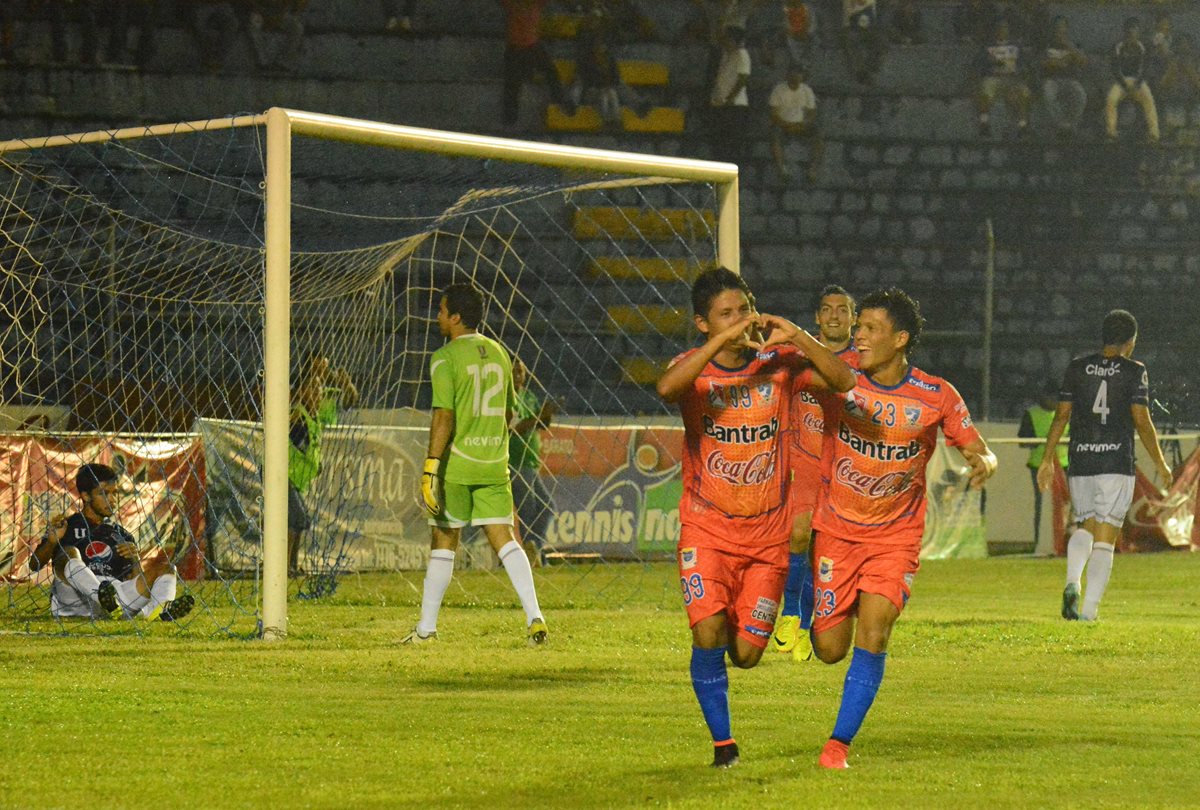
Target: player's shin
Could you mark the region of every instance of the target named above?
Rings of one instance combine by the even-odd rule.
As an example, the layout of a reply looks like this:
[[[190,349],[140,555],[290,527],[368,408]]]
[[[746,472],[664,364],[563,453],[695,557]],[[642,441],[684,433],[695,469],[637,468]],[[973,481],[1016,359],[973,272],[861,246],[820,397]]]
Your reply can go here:
[[[861,647],[855,647],[845,678],[841,704],[833,732],[831,737],[845,744],[849,745],[861,727],[878,691],[884,672],[887,652],[873,653]]]
[[[692,684],[714,744],[718,744],[732,741],[730,713],[728,694],[729,683],[725,659],[728,649],[726,645],[711,649],[704,649],[693,647],[690,668]]]
[[[174,599],[177,591],[177,581],[175,575],[168,573],[158,577],[151,586],[149,600],[139,613],[143,617],[150,617],[156,615],[158,607]]]
[[[1080,618],[1087,621],[1092,621],[1097,618],[1099,605],[1109,580],[1113,564],[1114,546],[1108,543],[1098,542],[1093,545],[1087,566],[1088,578]]]
[[[806,631],[811,629],[815,604],[814,581],[811,567],[806,557],[802,566],[802,578],[799,597],[799,607],[800,627]]]
[[[1084,569],[1092,552],[1093,538],[1092,534],[1083,528],[1079,528],[1074,531],[1069,539],[1067,549],[1067,563],[1066,584],[1079,587]]]
[[[806,553],[789,553],[789,560],[788,575],[785,583],[782,609],[781,614],[787,616],[801,616],[804,578],[804,572],[809,568]]]
[[[421,617],[416,628],[418,635],[427,636],[436,631],[441,604],[452,577],[454,567],[455,551],[446,549],[435,549],[431,552],[424,583],[421,610]]]
[[[537,597],[530,563],[522,547],[513,539],[500,549],[498,556],[518,596],[526,615],[527,623],[542,617]]]

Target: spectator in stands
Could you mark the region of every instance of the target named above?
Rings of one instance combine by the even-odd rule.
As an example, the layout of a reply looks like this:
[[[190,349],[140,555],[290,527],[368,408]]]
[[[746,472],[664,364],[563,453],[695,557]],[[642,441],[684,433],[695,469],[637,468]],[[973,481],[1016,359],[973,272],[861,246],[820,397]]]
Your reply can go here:
[[[553,61],[539,38],[542,13],[549,0],[497,0],[504,8],[506,15],[506,34],[503,71],[503,121],[508,126],[514,126],[518,121],[520,92],[523,84],[540,74],[549,88],[553,100],[561,105],[567,115],[574,115],[576,108],[563,86]]]
[[[1174,40],[1172,20],[1168,12],[1161,10],[1155,13],[1154,33],[1151,37],[1146,73],[1147,78],[1152,86],[1156,88],[1160,80],[1165,74],[1172,57]]]
[[[1048,5],[1048,0],[1016,0],[1008,14],[1012,38],[1030,53],[1039,53],[1046,47],[1053,29],[1053,22]]]
[[[860,84],[870,84],[879,68],[882,60],[884,45],[881,35],[876,0],[842,0],[842,46],[849,70]]]
[[[817,127],[817,106],[815,94],[806,81],[806,72],[803,66],[795,63],[788,71],[787,79],[776,84],[769,97],[770,117],[772,137],[772,154],[779,172],[786,179],[791,177],[792,171],[785,158],[785,146],[789,139],[796,137],[806,139],[810,147],[810,158],[808,172],[809,182],[813,181],[824,150],[824,144]]]
[[[1042,492],[1037,481],[1037,471],[1044,457],[1045,441],[1054,418],[1058,403],[1058,385],[1052,382],[1047,384],[1037,404],[1027,409],[1023,415],[1018,432],[1018,438],[1037,439],[1031,442],[1022,442],[1020,446],[1030,450],[1026,465],[1030,470],[1034,495],[1033,532],[1035,549],[1039,546],[1042,502]],[[1069,464],[1067,447],[1061,443],[1056,450],[1061,467],[1065,471]]]
[[[728,29],[735,28],[741,31],[744,39],[751,14],[763,0],[692,0],[697,13],[696,25],[708,46],[705,74],[711,81],[716,75],[725,50],[725,34]],[[710,96],[712,91],[711,83],[708,88]]]
[[[925,40],[923,29],[922,15],[916,4],[915,0],[902,0],[893,14],[890,23],[889,35],[891,40],[897,44],[906,45],[922,44]]]
[[[55,63],[66,64],[69,60],[69,23],[75,23],[80,28],[80,40],[79,61],[84,64],[97,65],[101,62],[96,14],[97,8],[97,0],[52,0],[43,4],[50,26],[52,59]]]
[[[1002,96],[1011,115],[1016,118],[1018,137],[1026,136],[1028,128],[1028,114],[1031,92],[1026,82],[1021,47],[1010,39],[1009,23],[1002,19],[996,25],[995,34],[991,42],[980,49],[978,63],[979,85],[976,99],[980,134],[985,137],[991,134],[990,111],[997,96]]]
[[[251,51],[256,67],[261,70],[288,72],[295,68],[302,52],[304,29],[303,16],[308,0],[251,0],[248,13],[246,26],[251,45]],[[271,34],[277,34],[282,39],[273,50],[270,46],[269,39]]]
[[[749,106],[747,87],[751,73],[751,58],[745,46],[745,31],[735,26],[725,29],[722,53],[713,82],[710,102],[712,115],[711,132],[714,151],[718,158],[739,164],[744,162],[748,139],[747,129]]]
[[[230,48],[239,28],[238,17],[231,3],[224,0],[181,0],[186,13],[187,25],[196,40],[201,66],[204,70],[213,73],[220,71],[223,67]]]
[[[51,518],[45,534],[29,560],[30,571],[39,571],[48,564],[53,566],[50,608],[55,617],[103,618],[136,617],[174,621],[186,615],[194,606],[194,598],[186,594],[176,599],[177,584],[175,570],[163,549],[157,546],[144,554],[139,553],[135,539],[114,517],[119,496],[118,473],[105,464],[83,464],[76,473],[75,484],[82,501],[82,509],[69,516],[60,513]]]
[[[782,49],[787,55],[787,64],[800,64],[807,59],[817,31],[817,18],[810,3],[800,0],[781,0],[780,13],[764,41],[763,55],[764,63],[769,67],[776,63],[776,51]]]
[[[645,115],[645,109],[640,99],[634,91],[622,82],[617,61],[610,44],[599,30],[582,31],[576,38],[576,74],[569,91],[572,104],[595,103],[603,121],[609,124],[621,124],[621,105],[632,107],[639,115]]]
[[[990,0],[963,0],[954,13],[953,24],[955,33],[961,41],[982,44],[990,41],[995,31],[1000,15],[995,3]]]
[[[1140,21],[1135,17],[1128,17],[1124,24],[1124,37],[1114,48],[1112,63],[1114,79],[1107,96],[1105,112],[1106,135],[1111,142],[1117,139],[1118,108],[1121,102],[1128,98],[1136,102],[1143,110],[1149,141],[1156,144],[1160,140],[1159,122],[1154,98],[1147,79],[1148,52],[1140,37]]]
[[[514,502],[519,517],[523,546],[533,566],[540,566],[544,561],[544,550],[549,524],[554,512],[553,499],[541,478],[541,439],[538,431],[548,429],[558,408],[552,400],[541,402],[536,394],[528,388],[529,371],[520,358],[514,356],[512,369],[515,397],[514,420],[509,438],[509,461]]]
[[[110,33],[107,54],[109,61],[125,65],[128,57],[128,33],[131,23],[137,25],[139,30],[133,63],[142,68],[147,67],[154,58],[157,47],[157,32],[162,16],[162,4],[156,0],[113,0],[109,10]]]
[[[1194,102],[1200,99],[1200,62],[1192,37],[1188,34],[1180,34],[1175,38],[1172,56],[1162,77],[1159,82],[1160,93],[1170,98],[1185,102]]]
[[[340,368],[332,368],[328,358],[320,354],[307,356],[302,364],[299,383],[292,390],[288,454],[288,559],[290,577],[299,575],[299,541],[302,533],[312,526],[303,496],[320,471],[321,441],[325,429],[336,423],[341,410],[355,407],[359,398],[359,392],[347,372]]]
[[[385,31],[402,35],[411,35],[415,33],[414,22],[416,12],[417,0],[382,0],[383,11],[385,18]]]
[[[1083,68],[1087,65],[1087,57],[1071,40],[1067,18],[1058,15],[1054,20],[1051,40],[1044,50],[1041,65],[1043,95],[1049,116],[1061,135],[1070,135],[1074,133],[1087,104],[1087,93],[1080,79]]]

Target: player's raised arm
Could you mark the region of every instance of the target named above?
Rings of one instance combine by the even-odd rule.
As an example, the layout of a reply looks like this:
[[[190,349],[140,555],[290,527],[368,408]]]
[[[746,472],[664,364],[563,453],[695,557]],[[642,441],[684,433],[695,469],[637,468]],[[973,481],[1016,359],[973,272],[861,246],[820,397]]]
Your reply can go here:
[[[668,403],[675,403],[688,390],[711,360],[730,345],[745,348],[757,346],[750,336],[750,328],[756,321],[754,317],[748,315],[720,331],[709,335],[708,339],[700,348],[668,367],[656,385],[656,390],[661,399]]]
[[[763,347],[785,343],[790,343],[798,347],[811,361],[818,376],[814,381],[818,387],[826,387],[831,390],[839,392],[849,391],[856,385],[856,376],[850,366],[827,347],[794,323],[782,317],[771,315],[760,315],[760,322],[768,331]]]
[[[974,489],[982,489],[986,482],[995,472],[998,466],[998,460],[984,440],[980,437],[961,447],[957,448],[969,464],[970,468],[970,486]]]
[[[1037,473],[1037,480],[1039,488],[1043,491],[1049,491],[1053,483],[1054,475],[1054,466],[1057,462],[1056,448],[1069,422],[1072,410],[1072,401],[1060,401],[1056,409],[1054,418],[1046,438],[1045,453]]]
[[[1142,404],[1132,404],[1131,409],[1132,419],[1137,433],[1155,465],[1163,489],[1169,488],[1172,483],[1173,477],[1171,468],[1166,462],[1159,445],[1157,433],[1147,406]]]

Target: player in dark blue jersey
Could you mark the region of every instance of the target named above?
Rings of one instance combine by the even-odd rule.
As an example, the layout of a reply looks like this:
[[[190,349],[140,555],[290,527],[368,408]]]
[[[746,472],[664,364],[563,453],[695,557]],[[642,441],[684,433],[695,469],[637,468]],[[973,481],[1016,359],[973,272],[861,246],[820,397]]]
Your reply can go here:
[[[55,575],[51,589],[51,612],[56,617],[139,616],[145,618],[173,621],[187,614],[195,604],[192,596],[186,594],[176,599],[176,577],[171,563],[160,547],[140,556],[134,537],[113,519],[118,491],[118,475],[112,468],[102,464],[84,464],[77,472],[75,482],[82,501],[82,509],[68,517],[61,514],[52,517],[45,535],[29,561],[30,570],[37,571],[52,563]]]
[[[1149,410],[1148,376],[1144,365],[1130,359],[1137,340],[1137,322],[1133,315],[1124,310],[1112,310],[1102,322],[1103,350],[1072,360],[1065,374],[1055,416],[1047,437],[1045,454],[1038,470],[1038,486],[1047,491],[1053,482],[1057,445],[1069,420],[1070,425],[1068,481],[1075,515],[1080,525],[1068,541],[1066,582],[1062,603],[1062,617],[1069,620],[1095,620],[1112,568],[1115,543],[1132,500],[1134,487],[1134,436],[1136,432],[1150,456],[1163,486],[1170,486],[1172,473],[1162,454]],[[1081,581],[1085,568],[1088,574],[1087,589],[1080,608]]]

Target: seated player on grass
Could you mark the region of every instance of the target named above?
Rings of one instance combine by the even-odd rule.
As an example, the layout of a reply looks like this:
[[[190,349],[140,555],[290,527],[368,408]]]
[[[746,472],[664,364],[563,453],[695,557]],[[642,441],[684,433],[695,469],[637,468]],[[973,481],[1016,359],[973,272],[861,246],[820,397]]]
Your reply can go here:
[[[177,580],[171,562],[160,547],[140,555],[132,535],[113,519],[118,491],[118,475],[111,467],[101,464],[84,464],[76,473],[75,483],[83,504],[81,510],[69,516],[58,514],[51,518],[45,535],[29,560],[30,571],[37,571],[52,562],[55,574],[51,590],[51,612],[56,617],[139,617],[151,620],[174,621],[186,615],[193,608],[194,598],[187,594],[176,599]]]

